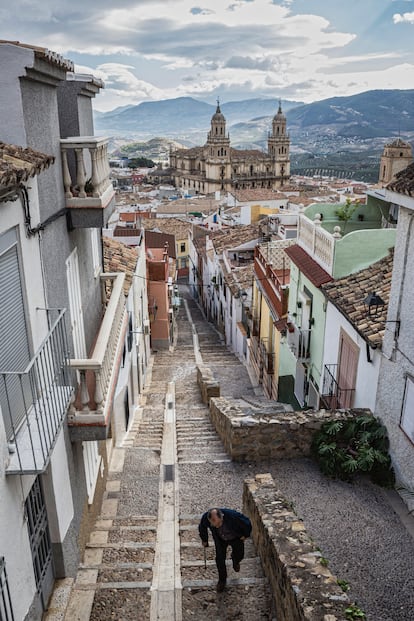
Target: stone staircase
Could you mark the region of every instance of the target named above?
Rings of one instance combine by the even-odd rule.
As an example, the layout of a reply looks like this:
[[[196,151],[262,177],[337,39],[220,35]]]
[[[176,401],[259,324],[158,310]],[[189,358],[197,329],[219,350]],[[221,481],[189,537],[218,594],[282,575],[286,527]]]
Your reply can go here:
[[[177,432],[177,441],[178,463],[196,463],[200,464],[209,462],[218,463],[230,462],[231,461],[224,449],[223,445],[216,432],[207,415],[205,406],[198,409],[198,415],[184,420],[177,420],[176,428]],[[195,408],[192,408],[192,413],[195,414]]]
[[[273,619],[270,613],[271,601],[269,585],[262,571],[260,560],[257,556],[251,540],[246,540],[245,547],[245,557],[241,564],[241,569],[239,573],[234,572],[231,562],[229,547],[227,565],[228,577],[226,590],[221,594],[216,594],[217,572],[214,558],[215,550],[213,541],[210,536],[210,545],[206,550],[201,546],[198,530],[199,515],[189,515],[181,514],[180,519],[180,542],[182,587],[183,585],[182,601],[183,621],[204,621],[208,619],[218,619],[228,621],[257,621]],[[204,549],[206,553],[206,562],[204,558]]]

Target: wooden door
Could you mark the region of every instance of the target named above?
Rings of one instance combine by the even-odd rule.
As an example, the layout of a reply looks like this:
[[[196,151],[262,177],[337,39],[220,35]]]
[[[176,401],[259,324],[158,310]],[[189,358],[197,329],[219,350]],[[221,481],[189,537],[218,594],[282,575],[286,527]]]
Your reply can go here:
[[[337,382],[338,384],[338,407],[343,408],[347,408],[352,407],[354,398],[355,387],[359,356],[359,347],[349,336],[346,332],[341,329],[340,336]]]

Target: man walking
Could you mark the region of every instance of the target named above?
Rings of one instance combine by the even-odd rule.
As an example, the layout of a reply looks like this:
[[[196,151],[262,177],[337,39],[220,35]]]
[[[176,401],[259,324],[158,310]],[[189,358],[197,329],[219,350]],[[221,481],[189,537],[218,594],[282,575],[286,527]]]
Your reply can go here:
[[[229,545],[232,549],[232,560],[233,568],[236,572],[240,572],[240,563],[244,557],[244,542],[246,538],[250,536],[252,528],[249,518],[235,510],[223,508],[213,508],[203,514],[199,526],[199,533],[203,547],[208,547],[208,527],[210,530],[215,544],[216,552],[216,562],[219,578],[217,585],[217,591],[221,592],[225,589],[227,577],[226,562],[226,552]]]

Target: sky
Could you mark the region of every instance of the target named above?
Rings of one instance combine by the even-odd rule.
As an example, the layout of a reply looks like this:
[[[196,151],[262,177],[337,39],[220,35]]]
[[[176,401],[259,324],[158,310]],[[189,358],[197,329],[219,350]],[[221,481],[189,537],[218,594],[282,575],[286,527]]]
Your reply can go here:
[[[13,40],[48,48],[73,61],[77,72],[92,74],[105,82],[105,88],[94,102],[95,109],[105,111],[146,101],[189,96],[212,103],[219,97],[222,102],[258,97],[273,97],[309,103],[329,97],[349,95],[373,89],[414,89],[414,0],[14,0],[0,5],[0,39]]]

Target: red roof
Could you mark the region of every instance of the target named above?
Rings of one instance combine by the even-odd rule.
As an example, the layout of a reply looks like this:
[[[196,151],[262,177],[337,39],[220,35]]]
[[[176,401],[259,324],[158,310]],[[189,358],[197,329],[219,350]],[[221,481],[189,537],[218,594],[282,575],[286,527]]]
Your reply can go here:
[[[285,252],[305,276],[318,288],[323,284],[330,282],[333,280],[332,276],[321,267],[302,247],[296,244],[285,249]]]

